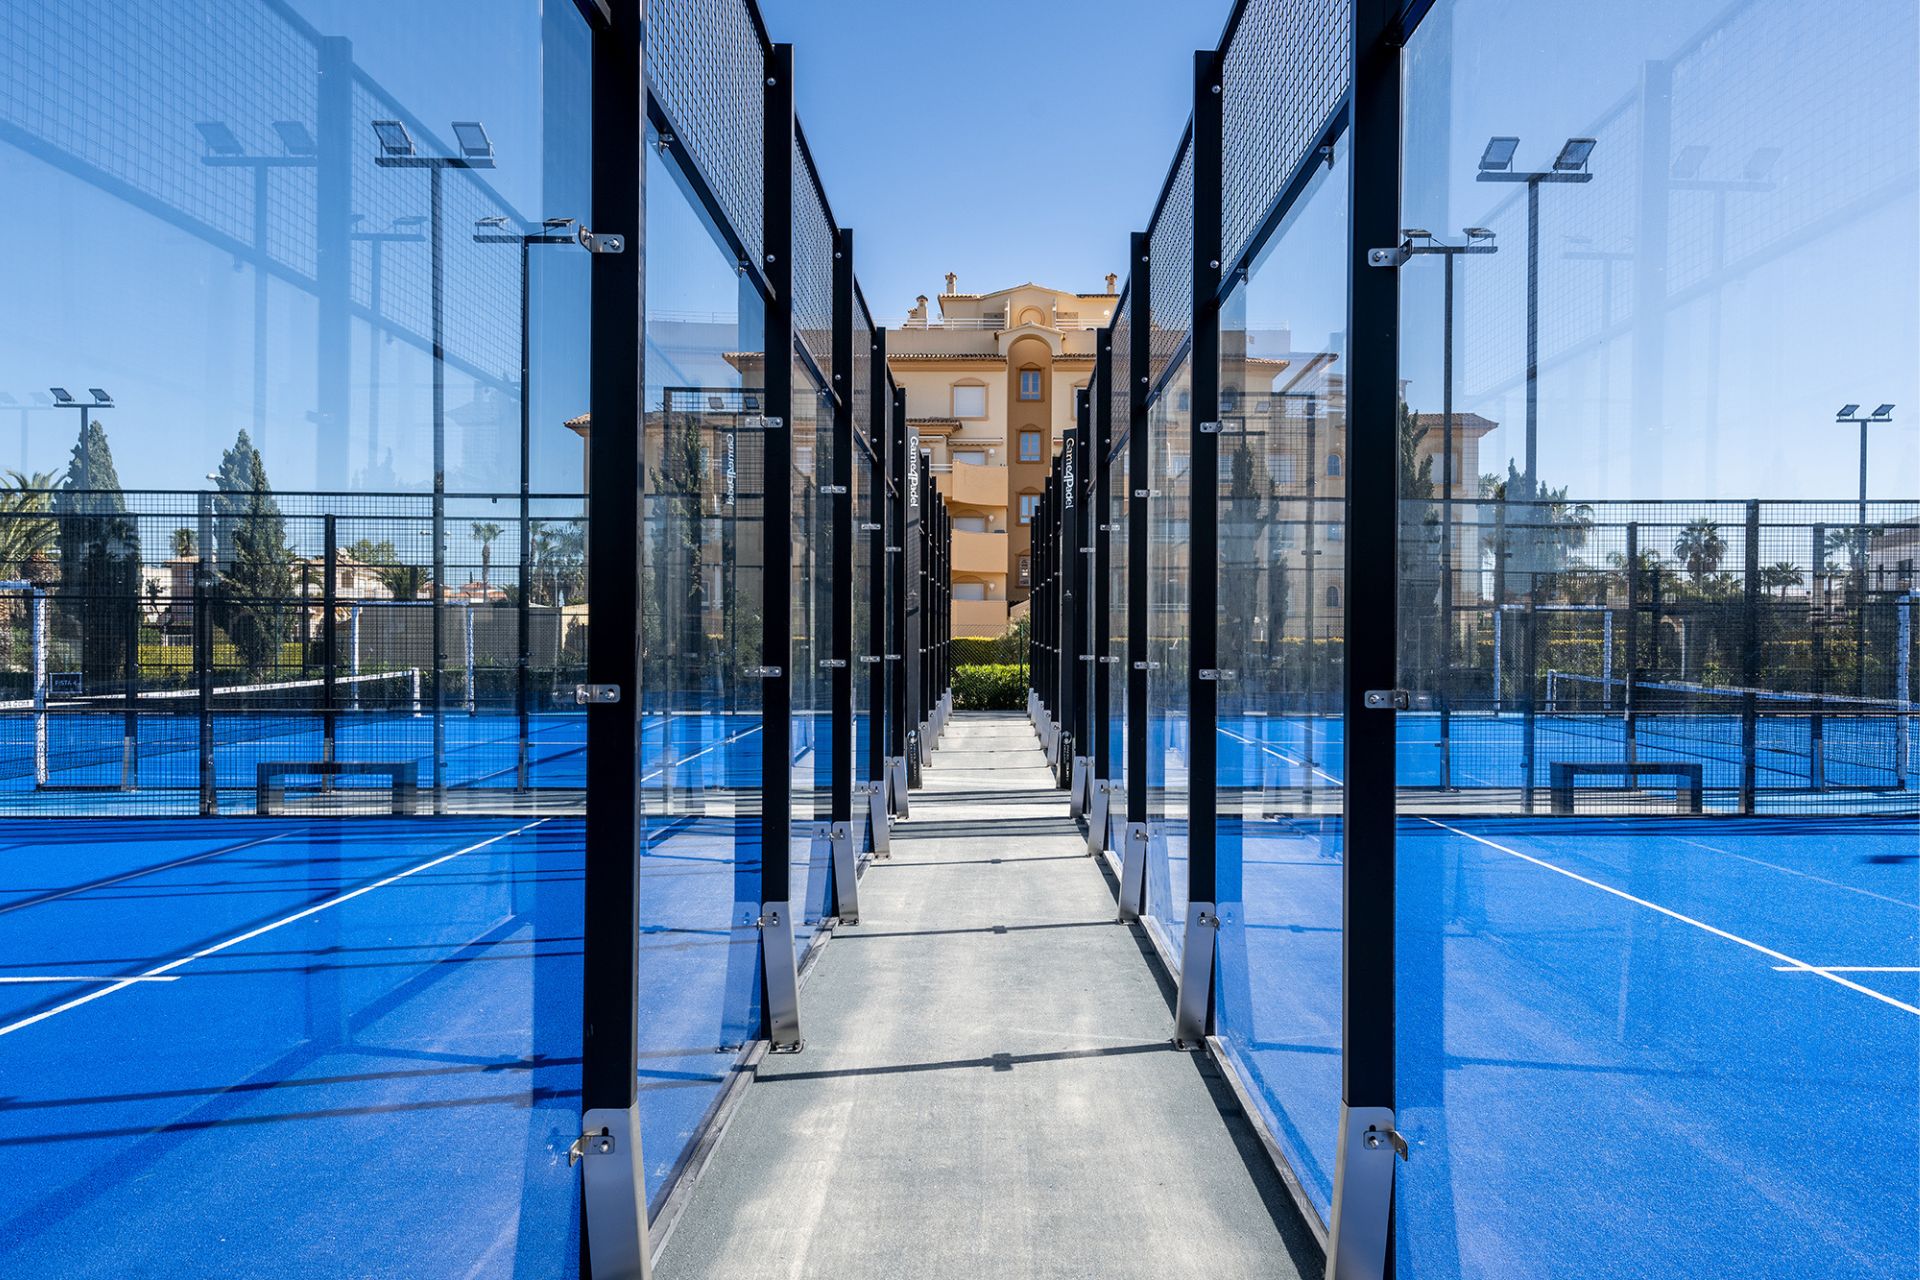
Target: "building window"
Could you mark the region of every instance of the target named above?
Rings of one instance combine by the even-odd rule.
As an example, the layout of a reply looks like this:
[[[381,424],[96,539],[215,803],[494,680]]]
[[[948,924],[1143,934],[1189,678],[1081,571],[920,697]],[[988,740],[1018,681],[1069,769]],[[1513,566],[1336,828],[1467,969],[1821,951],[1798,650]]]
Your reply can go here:
[[[986,397],[986,386],[976,384],[957,384],[952,387],[952,413],[955,418],[962,419],[984,418],[987,414]]]
[[[1037,463],[1042,461],[1042,434],[1037,431],[1022,431],[1019,437],[1019,461],[1026,463]]]
[[[1295,463],[1293,456],[1289,454],[1281,454],[1275,460],[1275,478],[1278,483],[1284,485],[1296,484]]]
[[[1344,525],[1339,522],[1332,522],[1327,527],[1327,541],[1332,542],[1342,542],[1344,537]]]
[[[1020,370],[1019,381],[1019,400],[1024,401],[1040,401],[1042,397],[1041,371],[1035,367]]]
[[[1030,587],[1031,571],[1031,555],[1021,555],[1018,559],[1018,582],[1021,587]]]
[[[951,455],[954,462],[977,466],[986,466],[986,452],[982,449],[974,449],[970,450],[957,450]]]
[[[1326,474],[1331,477],[1337,477],[1342,475],[1342,463],[1341,456],[1337,453],[1330,453],[1327,459]]]
[[[1340,589],[1336,586],[1327,586],[1325,594],[1325,602],[1327,606],[1337,608],[1340,604]]]
[[[1024,493],[1019,496],[1019,523],[1023,525],[1031,524],[1037,511],[1040,499],[1040,495],[1036,493]]]

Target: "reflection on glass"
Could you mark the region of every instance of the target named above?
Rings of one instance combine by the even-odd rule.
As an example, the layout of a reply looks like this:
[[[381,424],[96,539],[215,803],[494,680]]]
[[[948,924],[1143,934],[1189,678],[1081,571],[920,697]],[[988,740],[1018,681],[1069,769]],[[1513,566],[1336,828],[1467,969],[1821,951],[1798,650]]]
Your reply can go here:
[[[1401,685],[1418,696],[1400,720],[1399,1124],[1415,1147],[1398,1183],[1400,1268],[1417,1276],[1648,1275],[1865,1277],[1920,1274],[1911,1207],[1920,1196],[1920,1007],[1916,1007],[1913,566],[1920,507],[1920,440],[1906,413],[1920,398],[1920,98],[1912,72],[1920,15],[1904,0],[1631,3],[1612,10],[1566,74],[1576,5],[1437,4],[1407,49],[1405,206],[1414,256],[1402,270]],[[1516,1136],[1545,1114],[1605,1158],[1565,1162]]]
[[[1340,1075],[1341,714],[1344,568],[1345,356],[1347,194],[1346,147],[1343,141],[1309,183],[1222,311],[1218,633],[1221,666],[1235,675],[1219,687],[1218,846],[1222,922],[1217,1017],[1223,1039],[1254,1083],[1269,1123],[1322,1218],[1330,1214]]]
[[[1153,494],[1149,500],[1148,635],[1149,686],[1146,786],[1149,828],[1146,907],[1176,958],[1183,943],[1187,895],[1188,679],[1191,478],[1190,365],[1183,360],[1167,379],[1149,408],[1147,421]]]

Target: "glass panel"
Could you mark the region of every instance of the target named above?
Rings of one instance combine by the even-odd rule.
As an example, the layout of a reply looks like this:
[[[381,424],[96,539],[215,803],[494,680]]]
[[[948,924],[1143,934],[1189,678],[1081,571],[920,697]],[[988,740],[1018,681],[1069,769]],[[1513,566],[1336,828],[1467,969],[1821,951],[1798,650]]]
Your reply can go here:
[[[1099,623],[1108,629],[1108,656],[1114,660],[1107,667],[1109,721],[1107,778],[1125,786],[1127,691],[1133,658],[1128,649],[1128,616],[1130,557],[1130,477],[1128,467],[1130,447],[1121,428],[1113,432],[1118,439],[1109,467],[1110,474],[1108,511],[1102,518],[1111,526],[1107,535],[1109,575],[1108,615]],[[1120,822],[1126,816],[1121,792],[1114,795],[1115,820]]]
[[[0,501],[0,577],[44,584],[0,599],[0,811],[7,819],[0,949],[11,978],[0,1013],[0,1171],[9,1193],[0,1275],[239,1275],[260,1269],[263,1241],[286,1276],[572,1274],[579,1205],[560,1147],[577,1125],[584,733],[572,692],[586,655],[583,471],[588,351],[587,254],[567,235],[528,244],[547,217],[583,217],[591,203],[590,37],[570,5],[219,0],[115,9],[49,0],[0,17],[0,224],[9,246],[0,351],[9,465],[26,474]],[[451,121],[480,120],[492,142],[484,168],[463,159]],[[54,678],[44,716],[27,688],[41,662]]]
[[[763,412],[758,363],[739,356],[762,348],[763,309],[758,292],[740,276],[719,235],[669,152],[648,148],[646,384],[643,615],[642,680],[642,800],[647,832],[642,871],[640,1065],[650,1195],[658,1198],[719,1093],[733,1059],[720,1055],[757,1034],[759,993],[755,890],[737,882],[757,883],[760,840],[756,827],[761,775],[761,684],[744,671],[761,663],[764,431],[751,421]],[[713,939],[714,945],[688,946],[688,938]]]
[[[1191,505],[1190,364],[1182,360],[1149,408],[1150,482],[1155,491],[1149,502],[1148,634],[1149,688],[1146,784],[1150,835],[1146,903],[1149,922],[1158,927],[1168,948],[1177,957],[1182,946],[1187,895],[1188,695],[1188,644],[1190,636],[1189,546]]]
[[[1323,1218],[1330,1217],[1341,1065],[1341,755],[1342,543],[1328,535],[1337,528],[1345,493],[1324,463],[1345,451],[1344,331],[1346,325],[1347,149],[1343,141],[1311,181],[1222,310],[1219,661],[1238,677],[1219,685],[1218,849],[1222,922],[1217,1022],[1302,1185]]]
[[[1585,6],[1438,3],[1407,48],[1405,221],[1433,232],[1402,271],[1401,685],[1420,696],[1400,722],[1399,1123],[1415,1149],[1401,1173],[1397,1229],[1402,1273],[1424,1276],[1635,1275],[1864,1277],[1920,1274],[1912,1205],[1920,1198],[1920,1015],[1916,985],[1911,555],[1920,516],[1920,439],[1906,414],[1920,394],[1920,177],[1919,11],[1904,0],[1625,3],[1597,27]],[[1574,1161],[1521,1135],[1548,1115],[1587,1155]],[[1490,136],[1509,136],[1511,156],[1485,155]]]

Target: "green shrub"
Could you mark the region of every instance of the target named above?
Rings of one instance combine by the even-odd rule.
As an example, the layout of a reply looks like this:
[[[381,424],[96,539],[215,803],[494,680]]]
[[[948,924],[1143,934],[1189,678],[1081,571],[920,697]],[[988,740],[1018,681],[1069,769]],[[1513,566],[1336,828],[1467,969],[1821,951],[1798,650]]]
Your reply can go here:
[[[1024,660],[1027,641],[1025,636],[1011,633],[1005,636],[988,638],[976,637],[957,637],[952,640],[955,665],[1018,665]]]
[[[955,707],[965,710],[1016,710],[1024,707],[1025,683],[1024,673],[1018,665],[1001,663],[962,665],[955,667],[953,682]]]

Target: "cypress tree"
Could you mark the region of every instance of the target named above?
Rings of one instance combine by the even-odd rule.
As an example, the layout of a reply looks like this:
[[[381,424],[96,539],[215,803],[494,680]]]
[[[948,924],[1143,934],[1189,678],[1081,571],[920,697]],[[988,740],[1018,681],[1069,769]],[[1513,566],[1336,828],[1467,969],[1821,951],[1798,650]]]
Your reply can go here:
[[[293,628],[291,550],[286,541],[285,521],[274,497],[261,456],[243,428],[233,447],[224,452],[216,477],[218,491],[213,498],[217,563],[219,570],[218,600],[214,616],[252,677],[272,670]]]
[[[129,515],[102,423],[88,418],[73,449],[67,472],[52,502],[60,564],[59,596],[63,605],[56,615],[56,630],[75,656],[89,688],[124,680],[139,622],[140,556],[137,521]]]

